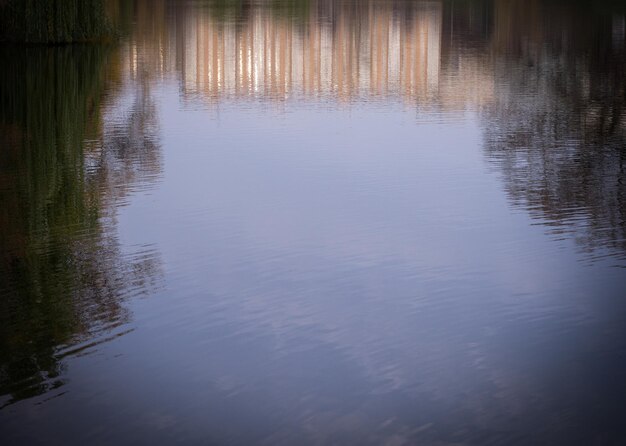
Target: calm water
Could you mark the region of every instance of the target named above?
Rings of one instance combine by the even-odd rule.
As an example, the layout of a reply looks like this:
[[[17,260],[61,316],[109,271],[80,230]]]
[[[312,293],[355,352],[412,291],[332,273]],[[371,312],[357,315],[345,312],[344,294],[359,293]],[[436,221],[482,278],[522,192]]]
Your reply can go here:
[[[138,0],[111,11],[126,33],[119,46],[0,47],[0,433],[3,444],[359,444],[625,444],[626,396],[626,7],[619,2],[461,1],[206,1],[180,2]]]

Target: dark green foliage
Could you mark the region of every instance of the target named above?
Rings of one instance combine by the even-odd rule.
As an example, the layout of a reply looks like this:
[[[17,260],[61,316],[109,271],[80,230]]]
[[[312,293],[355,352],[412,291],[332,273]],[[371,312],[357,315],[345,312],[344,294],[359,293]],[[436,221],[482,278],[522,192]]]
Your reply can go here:
[[[63,43],[99,40],[110,38],[113,34],[112,28],[106,17],[104,5],[104,0],[5,0],[4,2],[0,0],[0,40],[31,43]]]
[[[287,17],[294,20],[303,20],[309,17],[311,9],[310,0],[271,0],[270,7],[273,13],[277,16]]]
[[[82,288],[76,281],[90,276],[84,263],[77,262],[77,246],[71,243],[80,231],[98,232],[98,203],[84,174],[83,142],[87,133],[87,123],[98,119],[98,103],[104,82],[104,69],[109,50],[102,46],[73,45],[60,47],[0,47],[0,148],[0,209],[0,395],[11,394],[14,401],[41,393],[59,384],[54,377],[60,373],[60,364],[56,357],[55,346],[69,341],[73,335],[84,330],[84,317],[82,307],[73,290]],[[83,245],[78,252],[97,252],[98,247]],[[41,254],[50,246],[56,248],[46,255]]]

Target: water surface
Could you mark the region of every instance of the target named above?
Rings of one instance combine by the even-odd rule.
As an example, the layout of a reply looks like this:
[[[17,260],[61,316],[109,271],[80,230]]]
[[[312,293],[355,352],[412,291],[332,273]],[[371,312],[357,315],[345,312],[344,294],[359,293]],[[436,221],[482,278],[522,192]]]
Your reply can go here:
[[[185,2],[137,0],[111,11],[126,33],[118,46],[0,47],[0,431],[9,444],[581,444],[623,444],[626,391],[626,11],[620,3],[535,1],[204,1]]]

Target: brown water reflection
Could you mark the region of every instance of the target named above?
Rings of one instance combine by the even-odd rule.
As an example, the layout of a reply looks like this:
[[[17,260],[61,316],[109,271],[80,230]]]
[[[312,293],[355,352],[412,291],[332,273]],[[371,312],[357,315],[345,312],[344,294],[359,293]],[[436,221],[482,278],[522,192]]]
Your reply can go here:
[[[185,95],[211,102],[224,98],[259,98],[277,100],[300,97],[342,101],[391,96],[400,97],[407,101],[432,101],[440,95],[458,96],[441,85],[442,26],[444,7],[441,2],[333,2],[317,1],[309,3],[295,16],[271,3],[242,3],[242,10],[214,12],[221,2],[181,3],[167,14],[168,9],[162,6],[137,22],[139,40],[146,39],[146,29],[152,34],[147,40],[152,46],[153,56],[148,64],[162,72],[178,72]],[[466,89],[488,96],[493,87],[477,71],[473,60],[462,74],[474,74],[473,84]]]

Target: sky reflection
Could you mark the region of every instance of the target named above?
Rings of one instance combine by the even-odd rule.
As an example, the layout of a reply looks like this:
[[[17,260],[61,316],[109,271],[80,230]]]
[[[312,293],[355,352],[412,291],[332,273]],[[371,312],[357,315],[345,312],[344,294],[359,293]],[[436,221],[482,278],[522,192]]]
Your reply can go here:
[[[0,196],[6,212],[1,216],[0,425],[12,441],[69,444],[134,444],[214,442],[220,444],[618,444],[623,437],[625,275],[626,261],[624,11],[621,7],[530,1],[423,2],[401,1],[138,1],[110,5],[110,12],[126,35],[114,48],[58,48],[23,52],[14,68],[3,67],[0,115],[2,154]],[[47,81],[57,77],[68,81],[54,86]]]

